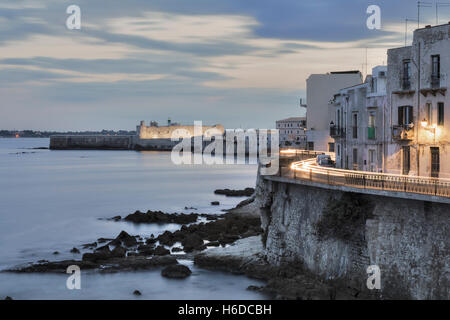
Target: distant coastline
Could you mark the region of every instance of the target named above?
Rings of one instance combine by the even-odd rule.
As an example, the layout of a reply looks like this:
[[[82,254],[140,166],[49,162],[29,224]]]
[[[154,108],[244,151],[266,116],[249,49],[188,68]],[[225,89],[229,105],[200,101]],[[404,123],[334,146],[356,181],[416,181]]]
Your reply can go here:
[[[0,138],[48,138],[53,135],[109,135],[113,136],[130,135],[135,135],[137,131],[132,131],[120,130],[116,131],[112,130],[92,131],[46,131],[24,130],[0,130]]]

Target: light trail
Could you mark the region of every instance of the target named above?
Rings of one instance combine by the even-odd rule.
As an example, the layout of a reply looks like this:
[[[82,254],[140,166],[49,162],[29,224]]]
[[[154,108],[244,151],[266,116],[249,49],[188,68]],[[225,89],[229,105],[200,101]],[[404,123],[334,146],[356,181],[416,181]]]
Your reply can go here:
[[[306,160],[294,162],[290,165],[290,169],[296,172],[300,172],[312,174],[321,174],[334,177],[338,177],[345,178],[346,175],[361,175],[371,180],[377,180],[385,178],[390,178],[409,179],[418,183],[420,179],[426,182],[433,182],[437,181],[446,183],[450,183],[450,179],[440,178],[433,178],[421,176],[411,176],[394,174],[378,173],[363,171],[340,169],[320,166],[316,164],[316,158]]]

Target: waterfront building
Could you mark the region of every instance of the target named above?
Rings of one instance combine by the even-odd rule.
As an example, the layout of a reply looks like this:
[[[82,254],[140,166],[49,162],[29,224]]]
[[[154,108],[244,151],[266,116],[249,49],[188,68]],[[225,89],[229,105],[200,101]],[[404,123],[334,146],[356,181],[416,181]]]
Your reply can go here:
[[[365,82],[349,87],[342,89],[335,95],[332,103],[335,109],[335,117],[330,123],[330,136],[335,140],[336,166],[339,168],[377,172],[382,171],[383,165],[383,148],[386,135],[384,123],[384,116],[387,108],[386,87],[386,80],[387,66],[379,66],[372,69],[372,75],[367,76]]]
[[[335,112],[334,107],[330,102],[335,94],[339,89],[359,84],[362,82],[362,74],[358,71],[344,71],[340,72],[332,72],[324,74],[314,74],[310,75],[307,81],[307,150],[327,151],[334,152],[334,141],[329,134],[329,123],[335,119]]]
[[[386,153],[385,172],[408,175],[450,178],[450,134],[449,130],[450,120],[450,99],[448,93],[448,75],[450,71],[450,24],[428,27],[415,30],[412,45],[405,47],[388,50],[388,68],[387,91],[390,107],[385,118],[389,136]]]
[[[280,147],[287,147],[301,149],[306,149],[306,121],[307,123],[306,117],[292,117],[290,118],[284,119],[276,121],[276,127],[279,131],[280,143]]]

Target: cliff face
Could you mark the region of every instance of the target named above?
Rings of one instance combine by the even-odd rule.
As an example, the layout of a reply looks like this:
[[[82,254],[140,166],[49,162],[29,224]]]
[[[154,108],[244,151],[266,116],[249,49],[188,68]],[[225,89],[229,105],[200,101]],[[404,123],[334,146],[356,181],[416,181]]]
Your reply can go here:
[[[272,264],[279,265],[285,262],[298,262],[317,274],[329,279],[335,279],[359,290],[368,291],[366,284],[368,276],[366,270],[369,265],[379,265],[381,272],[381,291],[376,292],[382,297],[388,298],[439,299],[450,299],[449,233],[450,205],[344,192],[308,186],[271,181],[258,176],[256,192],[256,201],[261,210],[264,233],[263,238],[267,260]]]

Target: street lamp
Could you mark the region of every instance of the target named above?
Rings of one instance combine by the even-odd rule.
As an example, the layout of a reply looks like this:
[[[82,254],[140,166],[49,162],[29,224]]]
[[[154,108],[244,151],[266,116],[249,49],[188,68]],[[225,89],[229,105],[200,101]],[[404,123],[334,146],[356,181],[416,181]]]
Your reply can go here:
[[[421,122],[421,125],[423,128],[424,129],[431,132],[434,136],[436,133],[436,127],[434,126],[429,126],[428,122],[429,121],[424,118]]]

